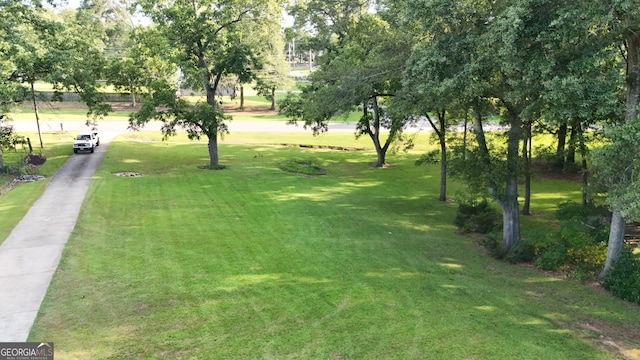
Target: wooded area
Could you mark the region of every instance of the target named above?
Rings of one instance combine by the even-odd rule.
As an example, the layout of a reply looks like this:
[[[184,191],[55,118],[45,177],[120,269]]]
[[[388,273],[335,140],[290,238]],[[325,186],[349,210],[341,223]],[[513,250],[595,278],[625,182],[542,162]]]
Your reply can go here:
[[[430,123],[440,145],[441,201],[447,200],[447,172],[467,182],[476,199],[490,198],[501,207],[501,249],[508,253],[522,242],[519,217],[530,214],[533,134],[553,134],[557,145],[546,151],[556,172],[579,171],[583,176],[583,205],[588,206],[604,198],[612,212],[605,267],[599,275],[602,279],[623,250],[625,223],[640,219],[637,154],[640,93],[640,7],[632,0],[574,1],[534,0],[467,1],[405,0],[292,1],[264,0],[203,1],[183,2],[83,0],[78,9],[60,9],[55,2],[1,0],[0,5],[0,111],[4,118],[17,103],[32,102],[37,117],[38,104],[34,84],[38,81],[50,82],[57,91],[75,92],[88,107],[87,119],[96,123],[112,109],[101,87],[111,86],[140,100],[142,107],[131,116],[131,125],[138,129],[150,121],[163,121],[165,137],[185,129],[192,139],[207,137],[210,168],[219,168],[218,138],[228,132],[226,115],[215,96],[219,86],[253,86],[294,122],[302,122],[316,133],[326,131],[328,121],[337,116],[359,112],[357,136],[369,136],[377,152],[377,167],[386,166],[386,155],[393,143],[405,140],[402,129],[425,118]],[[295,52],[315,57],[314,70],[300,93],[290,93],[276,104],[276,91],[287,84],[290,61],[302,58]],[[207,100],[193,104],[178,94],[181,87],[204,91]],[[490,122],[507,128],[498,139],[488,139],[486,126]],[[284,10],[294,18],[294,24],[284,30],[281,23]],[[10,139],[11,127],[2,122],[3,138]],[[463,124],[465,131],[451,131]],[[522,208],[517,197],[525,195]]]

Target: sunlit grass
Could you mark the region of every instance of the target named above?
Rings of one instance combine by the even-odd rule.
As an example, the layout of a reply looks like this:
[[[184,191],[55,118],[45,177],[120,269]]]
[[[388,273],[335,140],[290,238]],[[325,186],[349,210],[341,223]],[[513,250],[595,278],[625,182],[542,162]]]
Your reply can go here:
[[[612,359],[616,357],[596,348],[576,324],[603,323],[635,330],[640,319],[637,309],[587,286],[563,280],[522,267],[499,262],[484,255],[471,239],[458,236],[452,223],[456,204],[436,202],[438,187],[437,165],[414,167],[415,153],[395,153],[392,168],[378,169],[369,166],[374,151],[340,151],[253,143],[253,136],[243,141],[239,133],[235,142],[220,145],[221,161],[228,167],[220,172],[198,169],[207,159],[205,142],[191,143],[181,136],[168,142],[122,136],[112,143],[87,196],[84,207],[29,339],[55,341],[57,358],[107,358],[344,359]],[[330,172],[326,176],[303,177],[281,171],[277,164],[292,158],[313,159]],[[346,134],[327,134],[323,142],[347,142]],[[564,192],[556,198],[546,194],[533,203],[543,209],[539,202],[563,201]],[[144,176],[129,179],[112,175],[119,171],[136,171]],[[273,143],[300,141],[301,134],[287,134]],[[458,185],[450,183],[451,195]]]
[[[586,286],[487,258],[472,239],[457,236],[452,224],[456,203],[437,203],[439,172],[438,165],[413,166],[418,154],[434,147],[426,133],[418,133],[414,150],[389,154],[390,169],[371,168],[375,155],[369,138],[356,139],[352,133],[329,133],[314,137],[309,133],[231,133],[220,143],[221,160],[228,168],[219,172],[198,169],[208,162],[205,140],[192,142],[182,133],[164,143],[160,134],[153,131],[121,135],[109,150],[87,196],[83,211],[29,339],[56,341],[56,359],[150,358],[246,358],[463,359],[609,359],[616,358],[593,346],[594,333],[585,334],[579,324],[603,324],[603,337],[611,327],[637,330],[640,316],[636,308]],[[536,217],[522,217],[524,231],[547,226],[558,203],[579,199],[579,184],[535,179],[532,209]],[[22,185],[0,198],[0,231],[7,233],[44,189],[45,182]],[[39,171],[50,176],[71,153],[72,134],[45,132],[45,151],[49,160]],[[278,163],[295,158],[313,159],[329,172],[326,176],[304,177],[280,171]],[[293,146],[298,144],[353,147],[357,152]],[[119,171],[138,171],[143,177],[125,178],[112,174]],[[449,182],[449,196],[454,198],[459,184]],[[35,144],[38,134],[27,134]]]

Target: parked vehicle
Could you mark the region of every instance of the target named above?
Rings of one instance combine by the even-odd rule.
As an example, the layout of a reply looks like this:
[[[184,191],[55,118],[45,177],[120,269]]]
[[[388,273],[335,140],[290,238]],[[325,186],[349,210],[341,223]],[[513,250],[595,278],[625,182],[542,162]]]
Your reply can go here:
[[[73,146],[73,150],[76,154],[81,151],[88,151],[93,154],[95,147],[99,146],[99,137],[97,132],[93,131],[94,132],[82,132],[77,135],[74,141]]]

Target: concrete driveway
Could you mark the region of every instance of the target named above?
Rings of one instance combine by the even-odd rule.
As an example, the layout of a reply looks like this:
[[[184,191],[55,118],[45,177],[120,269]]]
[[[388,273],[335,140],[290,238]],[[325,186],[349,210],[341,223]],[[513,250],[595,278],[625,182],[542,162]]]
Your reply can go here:
[[[44,193],[34,204],[25,216],[0,246],[0,342],[21,342],[26,340],[50,282],[60,260],[63,249],[74,227],[84,198],[92,178],[104,154],[112,136],[104,133],[101,137],[101,145],[92,153],[72,155],[50,180]]]

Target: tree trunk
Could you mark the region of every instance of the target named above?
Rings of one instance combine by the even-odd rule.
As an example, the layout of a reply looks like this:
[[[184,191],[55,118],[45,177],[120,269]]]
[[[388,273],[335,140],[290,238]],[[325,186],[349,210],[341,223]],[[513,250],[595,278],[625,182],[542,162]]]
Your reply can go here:
[[[242,84],[240,86],[240,110],[244,110],[244,88]]]
[[[532,136],[531,135],[531,121],[528,121],[525,126],[525,132],[523,140],[523,145],[522,154],[524,166],[524,199],[522,211],[521,210],[522,215],[531,215],[530,211],[531,193],[531,160],[530,153]]]
[[[131,90],[132,107],[135,108],[137,104],[136,101],[136,95],[135,91]]]
[[[375,147],[376,147],[377,157],[376,167],[383,167],[386,163],[386,153],[382,148],[379,143],[379,141],[377,141]]]
[[[208,149],[209,153],[210,161],[209,167],[213,169],[217,167],[219,163],[219,159],[217,141],[218,143],[217,134],[216,134],[209,137]]]
[[[204,131],[209,140],[208,148],[210,159],[210,168],[215,168],[218,164],[218,146],[217,148],[218,141],[217,136],[218,134],[217,129],[219,125],[218,123],[219,119],[216,119],[216,123],[206,131]],[[204,82],[207,100],[207,104],[215,109],[219,109],[219,105],[215,99],[215,95],[219,81],[219,77],[214,77],[207,70],[204,76]]]
[[[625,122],[638,121],[638,107],[640,104],[640,33],[636,32],[631,32],[626,39],[627,51],[627,70],[626,83],[627,87],[625,111]],[[613,263],[617,259],[624,242],[625,220],[618,209],[613,209],[612,220],[610,230],[607,255],[605,266],[600,276],[602,279]]]
[[[518,193],[517,182],[520,138],[521,132],[522,122],[518,114],[511,110],[511,127],[509,131],[507,148],[507,168],[505,194],[500,202],[503,213],[503,248],[509,249],[520,240],[520,225],[518,203]]]
[[[4,168],[5,165],[3,155],[2,149],[0,147],[0,169]]]
[[[512,194],[506,196],[505,200],[500,202],[503,215],[503,249],[509,249],[520,240],[520,228],[519,213],[517,197]],[[515,186],[511,186],[512,190]]]
[[[588,175],[587,152],[587,148],[585,143],[584,134],[581,123],[577,126],[579,126],[579,132],[578,137],[579,145],[579,149],[581,157],[581,162],[582,184],[582,205],[587,206],[590,202],[588,191]]]
[[[376,167],[383,167],[386,163],[386,148],[382,146],[380,140],[378,131],[372,131],[374,132],[369,131],[369,135],[372,140],[375,149],[377,154]]]
[[[624,242],[624,235],[626,226],[626,222],[619,211],[614,211],[612,215],[611,226],[608,243],[607,254],[604,268],[599,276],[600,280],[604,277],[611,267],[613,262],[618,258],[622,249]]]
[[[41,148],[43,148],[43,144],[42,135],[39,122],[39,113],[37,103],[34,86],[34,82],[32,80],[30,83],[31,89],[31,93],[34,111],[35,115],[38,134]]]
[[[447,189],[447,150],[445,141],[441,139],[440,142],[441,155],[440,166],[440,184],[439,201],[446,201],[447,197],[446,195]]]
[[[424,115],[430,124],[432,128],[438,137],[440,148],[441,158],[440,165],[440,186],[439,201],[446,201],[446,181],[447,177],[446,174],[447,160],[446,137],[446,109],[437,110],[438,120],[438,124],[435,124],[428,113]],[[465,121],[465,135],[464,141],[466,142],[466,118]],[[465,144],[465,150],[466,148],[466,143]]]
[[[577,131],[575,123],[575,120],[572,120],[572,124],[570,132],[569,141],[569,146],[567,150],[566,157],[566,164],[572,165],[575,164],[575,158],[577,138]]]
[[[462,156],[463,160],[466,160],[467,148],[467,143],[468,123],[468,115],[469,111],[468,109],[465,113],[464,123],[463,134],[463,152]]]
[[[445,109],[438,112],[438,121],[439,129],[438,134],[441,153],[440,170],[440,184],[439,201],[446,201],[447,175],[447,170],[446,172],[447,165],[446,131],[446,113]]]
[[[478,144],[479,155],[483,170],[484,179],[488,188],[488,192],[491,197],[495,199],[496,197],[495,188],[496,190],[496,185],[491,174],[491,159],[488,148],[485,135],[483,128],[482,119],[481,115],[476,111],[474,111],[474,132],[476,136],[476,140]]]
[[[380,118],[379,107],[377,101],[377,97],[374,96],[372,100],[374,121],[373,127],[373,131],[369,130],[369,134],[374,144],[375,149],[377,154],[377,158],[376,167],[383,167],[386,163],[386,152],[387,146],[383,147],[380,142]],[[365,105],[365,117],[366,115],[366,103]]]
[[[566,123],[562,123],[558,129],[557,134],[556,162],[556,166],[560,168],[564,168],[565,156],[565,152],[566,138],[568,129],[568,125]]]
[[[519,141],[521,122],[518,116],[513,117],[508,140],[507,169],[505,192],[502,195],[498,190],[498,185],[493,181],[491,160],[482,124],[482,119],[478,112],[474,110],[474,129],[476,136],[480,157],[484,170],[484,176],[490,196],[497,201],[501,208],[503,217],[503,247],[507,249],[511,248],[514,244],[520,240],[520,226],[517,193],[517,172],[519,153]]]
[[[276,109],[276,100],[275,95],[276,89],[277,88],[273,87],[271,89],[271,106],[270,110],[275,111]]]

